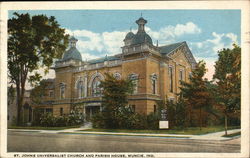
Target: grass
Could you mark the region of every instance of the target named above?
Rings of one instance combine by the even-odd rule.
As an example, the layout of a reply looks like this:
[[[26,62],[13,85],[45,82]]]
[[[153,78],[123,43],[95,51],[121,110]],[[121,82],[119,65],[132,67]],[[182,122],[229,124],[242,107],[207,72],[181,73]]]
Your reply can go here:
[[[81,126],[73,126],[59,127],[48,127],[34,126],[11,126],[7,128],[10,129],[24,129],[39,130],[62,130],[72,128],[78,128]]]
[[[241,135],[241,132],[238,132],[230,134],[226,135],[223,135],[223,137],[233,137]]]
[[[175,128],[177,129],[158,130],[141,130],[123,129],[95,129],[79,130],[81,131],[98,132],[108,132],[125,133],[147,133],[164,134],[176,134],[193,135],[199,135],[216,132],[223,131],[224,131],[224,127],[222,126],[213,126],[209,127],[202,127],[201,131],[199,127],[190,127],[185,129],[181,129]],[[235,126],[227,128],[230,129],[236,129],[241,127]]]

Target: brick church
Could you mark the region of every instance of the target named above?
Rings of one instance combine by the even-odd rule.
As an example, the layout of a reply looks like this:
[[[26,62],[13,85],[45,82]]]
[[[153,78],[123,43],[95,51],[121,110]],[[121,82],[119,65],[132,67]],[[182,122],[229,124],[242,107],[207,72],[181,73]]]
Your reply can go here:
[[[141,17],[136,22],[138,25],[138,30],[136,33],[128,32],[124,39],[124,46],[122,46],[122,52],[115,55],[87,61],[83,61],[80,53],[76,47],[78,41],[75,37],[71,37],[69,49],[65,52],[62,58],[56,62],[54,68],[56,76],[54,79],[47,79],[48,87],[46,87],[46,94],[43,104],[39,105],[33,105],[32,108],[39,108],[44,110],[44,112],[51,112],[56,116],[62,115],[70,113],[74,105],[78,105],[78,106],[85,117],[89,118],[95,113],[102,110],[101,103],[102,96],[100,86],[100,81],[105,79],[104,73],[109,73],[118,79],[123,78],[130,78],[135,84],[134,92],[129,97],[129,106],[131,106],[135,112],[147,114],[155,111],[157,107],[156,101],[165,100],[176,101],[177,97],[175,94],[179,92],[180,80],[187,81],[196,62],[186,42],[181,42],[162,46],[154,45],[150,36],[145,31],[145,25],[148,21]]]

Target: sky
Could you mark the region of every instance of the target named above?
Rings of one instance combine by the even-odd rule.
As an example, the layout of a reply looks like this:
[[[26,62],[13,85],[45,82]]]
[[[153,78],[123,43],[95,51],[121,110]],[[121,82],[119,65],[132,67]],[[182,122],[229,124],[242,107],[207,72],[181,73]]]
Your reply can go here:
[[[88,60],[109,55],[121,53],[121,47],[124,45],[123,40],[128,32],[131,30],[136,33],[138,27],[135,21],[142,16],[143,18],[147,20],[146,31],[151,37],[155,46],[158,39],[159,46],[185,41],[186,41],[196,60],[196,61],[205,60],[208,71],[205,76],[211,81],[214,71],[214,63],[217,59],[217,52],[223,48],[232,48],[233,43],[240,45],[241,41],[241,18],[240,20],[241,14],[240,10],[18,10],[17,13],[28,13],[32,15],[44,14],[48,16],[54,16],[62,28],[66,28],[66,33],[73,35],[78,39],[77,47],[81,54],[83,60]],[[54,77],[54,72],[52,70],[45,78]],[[9,11],[9,18],[12,18],[15,11]]]

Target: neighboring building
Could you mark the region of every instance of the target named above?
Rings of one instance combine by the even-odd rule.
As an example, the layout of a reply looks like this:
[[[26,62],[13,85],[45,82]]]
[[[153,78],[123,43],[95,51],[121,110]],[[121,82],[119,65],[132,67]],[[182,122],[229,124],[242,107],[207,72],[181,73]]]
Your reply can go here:
[[[134,93],[129,97],[129,104],[135,111],[135,112],[147,114],[156,111],[157,105],[156,101],[165,100],[176,101],[177,97],[175,94],[179,92],[180,80],[187,81],[196,62],[186,42],[181,42],[163,46],[154,45],[150,36],[145,31],[144,27],[147,21],[141,17],[136,22],[138,25],[138,30],[136,34],[129,32],[124,39],[124,45],[122,48],[122,53],[112,56],[108,56],[93,60],[83,61],[80,53],[76,47],[77,39],[73,37],[70,38],[70,48],[64,53],[63,58],[56,62],[54,68],[57,77],[51,81],[51,86],[47,90],[48,95],[44,100],[44,104],[35,106],[43,109],[46,111],[51,112],[56,116],[62,115],[70,113],[74,105],[78,105],[83,114],[88,118],[94,113],[101,110],[101,90],[99,86],[101,80],[105,79],[104,73],[108,73],[112,74],[117,78],[128,78],[132,79],[136,86],[134,89]]]
[[[15,88],[11,87],[8,87],[8,108],[7,116],[8,126],[17,124],[16,123],[17,115],[17,107],[16,100],[17,102],[16,92]],[[30,94],[31,91],[29,90],[25,90],[23,101],[23,105],[21,109],[21,122],[23,122],[25,124],[32,121],[32,115],[33,113],[31,105]]]

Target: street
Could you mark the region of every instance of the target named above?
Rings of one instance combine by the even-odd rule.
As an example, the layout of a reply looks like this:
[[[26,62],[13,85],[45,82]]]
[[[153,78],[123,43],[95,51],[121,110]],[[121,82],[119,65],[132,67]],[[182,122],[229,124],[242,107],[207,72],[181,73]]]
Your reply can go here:
[[[130,136],[113,136],[90,134],[64,134],[44,133],[34,132],[12,131],[8,131],[8,140],[7,151],[10,152],[201,152],[216,153],[220,152],[229,153],[233,153],[240,152],[240,138],[229,140],[220,141],[202,140],[196,140],[180,138],[154,137]]]

